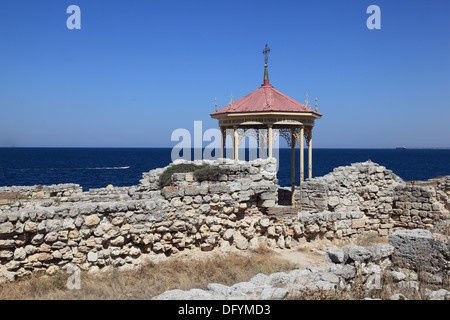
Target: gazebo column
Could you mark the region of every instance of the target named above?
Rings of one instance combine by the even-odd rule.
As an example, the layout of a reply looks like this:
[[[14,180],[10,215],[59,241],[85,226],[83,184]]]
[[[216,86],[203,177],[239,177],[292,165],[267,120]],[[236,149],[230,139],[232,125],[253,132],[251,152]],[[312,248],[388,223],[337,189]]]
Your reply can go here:
[[[273,154],[272,149],[273,142],[272,139],[272,125],[268,125],[268,157],[271,158]]]
[[[302,186],[304,179],[304,127],[303,124],[300,128],[299,142],[300,150],[300,183],[299,187],[300,197],[299,201],[300,203],[299,208],[301,212],[302,208]]]
[[[220,127],[221,133],[221,158],[225,158],[225,150],[226,134],[225,127]]]
[[[261,159],[265,159],[265,137],[263,137],[262,132],[262,130],[259,130],[259,134],[260,136],[259,140],[260,146],[260,153],[259,151],[260,157]]]
[[[291,129],[291,201],[292,207],[295,207],[295,142],[294,129]]]
[[[234,127],[234,133],[233,144],[233,148],[234,160],[238,160],[238,146],[239,142],[238,131],[238,126]]]
[[[300,145],[300,187],[304,179],[304,126],[301,126],[300,129],[300,135],[299,139]]]
[[[308,139],[308,177],[311,178],[312,178],[312,129],[311,127],[309,132]]]

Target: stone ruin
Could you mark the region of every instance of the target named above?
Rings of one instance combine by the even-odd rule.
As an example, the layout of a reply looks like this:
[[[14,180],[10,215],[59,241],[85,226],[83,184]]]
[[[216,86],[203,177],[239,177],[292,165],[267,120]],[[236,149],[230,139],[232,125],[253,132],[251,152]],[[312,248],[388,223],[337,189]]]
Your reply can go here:
[[[337,168],[325,176],[306,180],[300,189],[295,190],[302,212],[284,207],[285,199],[290,199],[289,190],[278,185],[275,158],[247,161],[225,159],[192,161],[178,160],[166,167],[145,172],[138,186],[91,189],[85,193],[77,184],[22,187],[1,187],[0,192],[4,201],[0,203],[0,281],[13,280],[38,271],[51,274],[72,264],[93,271],[110,267],[127,268],[138,265],[143,258],[176,254],[180,251],[198,248],[205,251],[216,250],[227,252],[233,248],[244,251],[264,244],[271,248],[293,248],[300,242],[321,239],[352,239],[365,234],[384,237],[403,229],[437,229],[449,219],[450,176],[439,179],[431,186],[409,185],[385,167],[372,162],[365,162]],[[169,187],[160,187],[159,178],[165,169],[182,163],[205,164],[223,172],[213,180],[197,181],[192,173],[174,173]]]
[[[289,272],[280,272],[269,275],[258,274],[247,282],[243,282],[228,286],[216,283],[207,284],[206,290],[198,289],[193,289],[185,291],[176,289],[167,291],[153,298],[155,300],[253,300],[302,299],[303,295],[319,291],[328,293],[330,299],[337,299],[344,296],[360,299],[378,299],[403,300],[412,299],[435,300],[450,300],[450,291],[443,289],[429,289],[425,285],[447,285],[450,274],[449,254],[450,250],[450,237],[432,233],[423,229],[399,230],[389,236],[389,243],[374,243],[365,247],[352,244],[332,249],[327,252],[323,261],[309,266],[302,270],[297,269]]]

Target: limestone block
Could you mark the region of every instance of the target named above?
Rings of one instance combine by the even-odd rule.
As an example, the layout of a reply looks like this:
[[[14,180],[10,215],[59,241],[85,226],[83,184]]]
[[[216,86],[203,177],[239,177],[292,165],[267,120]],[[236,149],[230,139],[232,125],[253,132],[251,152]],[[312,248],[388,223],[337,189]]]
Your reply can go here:
[[[340,200],[339,197],[335,196],[330,196],[332,197],[329,197],[328,201],[328,205],[330,208],[331,209],[335,208],[336,206],[340,204]]]
[[[311,225],[307,225],[305,229],[307,231],[305,232],[309,234],[318,233],[320,231],[320,227],[316,224],[309,224]]]
[[[241,250],[245,250],[247,249],[249,244],[247,239],[238,232],[236,232],[233,237],[233,243],[235,244],[236,248]]]
[[[242,190],[242,184],[239,182],[235,182],[237,181],[233,182],[232,182],[228,184],[228,185],[230,192],[242,191],[240,190]]]
[[[261,219],[259,223],[261,227],[265,228],[269,227],[270,223],[270,219],[268,218],[264,218],[262,219]]]
[[[191,217],[195,215],[195,213],[196,215],[195,210],[188,210],[186,211],[185,211],[184,215],[188,217]]]
[[[87,254],[87,260],[90,262],[96,262],[98,259],[98,253],[96,252],[92,252],[92,251]]]
[[[432,234],[430,231],[422,229],[416,229],[414,230],[401,230],[394,233],[389,236],[389,242],[395,249],[393,256],[393,260],[400,266],[409,268],[415,270],[421,270],[437,274],[442,272],[444,276],[449,276],[448,264],[450,248],[450,238],[447,236],[436,234]]]
[[[260,206],[264,208],[274,207],[276,204],[275,200],[265,200],[260,203]]]
[[[210,193],[217,193],[221,194],[222,193],[226,193],[230,192],[230,186],[225,183],[214,183],[216,184],[211,184],[209,185],[209,189]]]
[[[123,236],[118,236],[117,238],[110,240],[110,244],[114,246],[119,246],[124,244],[125,240]]]
[[[361,261],[370,259],[372,256],[372,252],[368,249],[367,248],[358,246],[354,244],[351,244],[346,246],[342,247],[343,253],[344,251],[345,256],[350,258],[354,261]]]
[[[100,219],[97,215],[93,214],[93,215],[86,216],[84,220],[84,224],[89,227],[95,226],[99,224],[100,220]]]
[[[332,250],[328,251],[325,257],[326,261],[328,261],[334,263],[340,264],[345,262],[345,255],[343,250],[339,249],[334,249],[336,250]]]
[[[38,230],[38,224],[35,222],[27,221],[24,226],[24,231],[27,232],[37,232]]]
[[[361,228],[365,227],[366,221],[366,219],[365,218],[362,218],[358,219],[352,219],[352,228]]]
[[[5,240],[0,239],[0,249],[3,249],[12,248],[16,245],[15,244],[14,240],[9,240],[5,239]]]
[[[193,188],[178,187],[174,187],[168,186],[170,187],[164,187],[161,191],[161,195],[166,199],[171,199],[175,197],[182,197],[185,195],[185,191],[189,190],[192,192],[194,192],[195,191],[191,189]],[[195,190],[196,194],[198,194],[198,190]],[[193,195],[193,193],[192,193],[188,195]]]
[[[37,260],[40,261],[48,261],[53,259],[53,257],[50,253],[42,252],[37,255]]]
[[[352,225],[352,220],[350,219],[345,219],[343,220],[339,220],[335,222],[334,223],[334,231],[338,230],[347,229],[351,227]]]
[[[226,240],[230,240],[233,236],[235,232],[235,229],[230,229],[232,228],[228,229],[227,229],[223,235],[223,239]]]
[[[267,228],[267,235],[268,235],[273,237],[277,235],[276,234],[275,227],[273,226],[271,226]]]
[[[14,232],[14,225],[10,222],[7,222],[0,224],[0,235],[6,235],[10,234]]]
[[[377,261],[387,257],[390,257],[394,252],[394,247],[389,244],[381,243],[374,243],[367,247],[367,248],[372,254],[372,261]]]
[[[14,260],[24,260],[26,258],[27,254],[24,248],[17,248],[14,252]]]

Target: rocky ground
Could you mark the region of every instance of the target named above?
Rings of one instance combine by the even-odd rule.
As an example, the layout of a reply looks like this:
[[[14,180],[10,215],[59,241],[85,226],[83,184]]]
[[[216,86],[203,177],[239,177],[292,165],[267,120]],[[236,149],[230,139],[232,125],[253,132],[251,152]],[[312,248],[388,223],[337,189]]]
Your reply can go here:
[[[170,290],[152,299],[159,300],[265,300],[288,299],[372,299],[370,298],[397,300],[417,299],[442,300],[450,300],[450,295],[448,279],[449,271],[450,237],[431,233],[429,231],[418,229],[395,232],[389,239],[389,243],[375,243],[364,247],[351,244],[339,247],[330,244],[322,246],[320,250],[312,250],[316,255],[299,251],[284,251],[281,256],[307,265],[304,269],[300,268],[289,272],[280,272],[269,275],[258,274],[249,281],[227,286],[216,283],[210,283],[205,290],[198,289],[184,290]],[[325,256],[320,255],[326,250]]]

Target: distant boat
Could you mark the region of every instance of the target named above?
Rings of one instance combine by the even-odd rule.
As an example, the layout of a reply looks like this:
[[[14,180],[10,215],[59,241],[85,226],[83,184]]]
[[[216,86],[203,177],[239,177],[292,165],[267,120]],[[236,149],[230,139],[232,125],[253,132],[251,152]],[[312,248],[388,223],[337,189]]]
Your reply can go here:
[[[408,149],[404,146],[398,146],[400,147],[396,147],[396,149]]]

